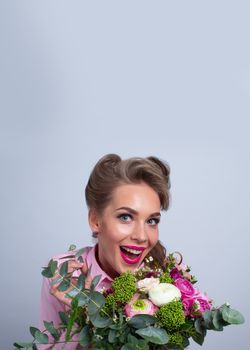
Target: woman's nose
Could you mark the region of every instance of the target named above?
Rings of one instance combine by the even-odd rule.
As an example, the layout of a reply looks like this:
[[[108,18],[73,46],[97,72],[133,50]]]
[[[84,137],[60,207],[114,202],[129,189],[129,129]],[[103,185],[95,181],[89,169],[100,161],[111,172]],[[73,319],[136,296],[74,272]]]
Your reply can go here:
[[[147,236],[146,229],[144,223],[137,223],[139,224],[135,225],[132,235],[132,239],[137,241],[141,243],[146,242],[147,240]]]

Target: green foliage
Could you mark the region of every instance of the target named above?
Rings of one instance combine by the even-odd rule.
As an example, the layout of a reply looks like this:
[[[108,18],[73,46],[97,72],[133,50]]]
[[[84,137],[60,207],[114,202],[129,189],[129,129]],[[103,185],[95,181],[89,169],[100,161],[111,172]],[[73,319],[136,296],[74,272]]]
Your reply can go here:
[[[91,338],[90,327],[87,325],[83,327],[79,334],[79,344],[82,346],[86,346],[90,344]]]
[[[172,332],[173,332],[180,329],[181,325],[185,324],[185,317],[182,309],[182,305],[181,301],[173,301],[169,303],[160,307],[161,308],[157,311],[156,316],[159,320],[162,325],[167,331]]]
[[[160,277],[160,283],[171,283],[169,284],[173,283],[173,280],[170,275],[169,272],[167,272],[167,271],[163,273]]]
[[[75,244],[71,244],[68,249],[68,251],[72,251],[76,250],[76,245]]]
[[[59,311],[59,316],[61,320],[63,325],[67,325],[69,320],[69,317],[65,312]]]
[[[70,286],[70,280],[68,279],[63,279],[62,281],[57,288],[59,291],[63,292],[67,290]]]
[[[75,255],[75,258],[79,258],[86,250],[88,248],[85,247],[80,249],[79,249]]]
[[[35,336],[34,337],[36,341],[40,344],[48,344],[49,341],[48,336],[49,335],[45,334],[39,330],[38,329],[35,333]]]
[[[148,341],[144,339],[139,339],[135,336],[131,334],[128,334],[127,341],[128,339],[128,343],[125,345],[129,345],[131,349],[131,345],[133,348],[133,349],[142,350],[148,350],[149,348]]]
[[[29,329],[32,336],[35,337],[35,332],[38,331],[39,331],[39,329],[35,327],[32,327],[32,325]]]
[[[60,337],[60,335],[58,331],[54,326],[53,322],[50,322],[44,321],[44,325],[47,331],[52,335],[55,340],[58,340]]]
[[[16,342],[12,345],[14,345],[15,349],[27,349],[32,348],[33,343],[26,343],[20,342],[18,343]]]
[[[230,306],[226,304],[225,304],[221,307],[223,320],[227,322],[229,324],[243,324],[245,321],[243,315],[238,311],[230,308]]]
[[[197,333],[198,333],[205,336],[207,331],[201,318],[197,318],[194,322],[194,326]]]
[[[168,342],[169,338],[169,337],[165,329],[148,326],[148,327],[136,330],[136,332],[135,333],[140,335],[143,338],[149,341],[154,344],[165,344]]]
[[[184,339],[183,335],[179,332],[175,332],[175,333],[170,334],[169,338],[169,342],[172,346],[175,345],[181,347],[183,346]]]
[[[137,290],[136,281],[144,278],[152,271],[154,276],[160,276],[160,283],[173,283],[170,273],[171,269],[176,266],[176,261],[172,253],[167,258],[163,271],[159,268],[151,270],[152,266],[147,265],[133,274],[128,271],[113,280],[112,287],[112,293],[106,296],[94,290],[100,280],[101,276],[95,276],[92,281],[90,289],[85,289],[85,278],[91,275],[91,265],[86,276],[81,273],[75,286],[71,284],[71,273],[68,273],[68,262],[64,261],[60,266],[58,275],[58,263],[51,259],[47,267],[43,268],[43,276],[53,279],[50,285],[57,285],[58,290],[65,292],[71,287],[65,295],[71,299],[71,309],[66,312],[58,312],[62,323],[56,328],[52,322],[44,321],[45,330],[41,331],[35,327],[30,327],[30,332],[34,340],[29,343],[14,343],[15,350],[27,349],[38,350],[38,344],[48,344],[52,348],[59,340],[62,333],[66,330],[65,342],[71,342],[74,334],[78,334],[80,347],[90,346],[95,350],[158,350],[169,349],[184,350],[189,344],[190,338],[202,346],[207,330],[222,331],[224,326],[232,324],[240,324],[244,322],[244,317],[236,310],[231,309],[229,305],[225,304],[218,308],[207,311],[201,315],[195,315],[185,318],[181,301],[173,301],[168,304],[161,306],[154,316],[142,314],[127,318],[124,313],[124,306],[138,291],[141,298],[148,298],[148,294]],[[75,258],[83,262],[82,255],[87,248],[83,248],[77,251],[75,255],[68,256],[63,258]],[[52,336],[50,344],[48,334]],[[139,299],[138,304],[143,303]],[[76,250],[74,245],[71,249]]]
[[[100,311],[102,307],[105,303],[105,297],[100,293],[96,291],[93,291],[90,295],[89,302],[87,306],[88,313],[90,316],[95,314],[99,311]]]
[[[136,279],[134,275],[132,275],[132,273],[128,271],[118,277],[115,278],[112,284],[112,288],[114,289],[114,298],[116,302],[126,303],[127,302],[131,299],[136,291],[137,287],[136,286]]]
[[[59,272],[59,274],[63,277],[65,277],[67,275],[68,271],[68,261],[64,261],[60,267]]]
[[[138,315],[133,316],[129,321],[128,319],[128,325],[136,329],[144,328],[148,326],[154,325],[157,321],[158,320],[154,317],[150,315],[142,314]]]
[[[84,289],[85,289],[85,277],[82,272],[78,278],[76,286],[80,291]]]
[[[50,278],[54,276],[57,269],[57,261],[56,261],[52,259],[51,259],[48,264],[48,266],[43,268],[42,273],[43,276],[47,278]]]
[[[106,298],[105,300],[105,304],[103,306],[102,310],[102,314],[107,314],[111,316],[112,316],[114,312],[114,308],[116,308],[116,303],[115,298],[113,294],[109,294]]]
[[[175,267],[176,263],[176,261],[174,257],[174,254],[169,254],[167,257],[166,263],[165,265],[165,269],[166,271],[170,271]]]
[[[73,327],[74,324],[77,318],[78,314],[78,304],[76,300],[73,300],[71,304],[72,308],[72,310],[69,316],[69,319],[67,325],[66,333],[65,338],[66,342],[68,342],[71,338],[72,334],[71,334]]]
[[[102,276],[100,275],[98,275],[94,277],[91,283],[91,285],[90,289],[93,290],[94,290],[97,285],[99,282]]]

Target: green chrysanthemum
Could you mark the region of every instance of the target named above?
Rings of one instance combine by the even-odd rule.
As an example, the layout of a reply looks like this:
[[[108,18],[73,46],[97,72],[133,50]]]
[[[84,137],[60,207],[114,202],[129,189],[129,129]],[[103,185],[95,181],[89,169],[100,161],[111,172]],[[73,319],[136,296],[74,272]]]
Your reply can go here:
[[[114,299],[116,302],[125,303],[129,301],[132,297],[136,291],[137,287],[136,286],[136,280],[135,276],[133,276],[131,272],[128,271],[119,276],[120,277],[115,278],[112,284],[112,287],[114,291],[113,296],[114,294]]]
[[[160,277],[160,283],[168,283],[172,284],[173,282],[173,280],[170,275],[169,272],[164,272]]]
[[[169,303],[160,307],[160,309],[156,314],[157,317],[160,321],[162,325],[167,331],[172,332],[179,330],[181,326],[185,323],[185,318],[183,310],[181,301],[173,301]]]
[[[181,347],[182,345],[183,347],[183,337],[180,333],[176,332],[176,333],[171,334],[169,340],[169,344],[171,344],[176,345]]]
[[[101,313],[102,315],[106,315],[107,314],[111,316],[113,312],[113,308],[117,307],[116,306],[116,304],[115,299],[113,294],[109,294],[106,298],[105,303],[102,308]]]

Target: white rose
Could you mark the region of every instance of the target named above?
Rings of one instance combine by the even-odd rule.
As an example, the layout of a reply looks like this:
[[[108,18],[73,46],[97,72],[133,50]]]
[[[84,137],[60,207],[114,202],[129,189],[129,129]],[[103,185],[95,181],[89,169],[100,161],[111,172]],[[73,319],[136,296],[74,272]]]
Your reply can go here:
[[[148,292],[152,287],[159,285],[160,281],[159,282],[159,278],[149,277],[151,278],[144,278],[143,280],[139,280],[137,283],[137,287],[140,291],[144,292]]]
[[[173,285],[168,283],[161,283],[151,288],[148,293],[149,295],[149,299],[157,306],[161,306],[165,304],[167,304],[174,300],[179,300],[181,297],[181,293],[179,289]]]

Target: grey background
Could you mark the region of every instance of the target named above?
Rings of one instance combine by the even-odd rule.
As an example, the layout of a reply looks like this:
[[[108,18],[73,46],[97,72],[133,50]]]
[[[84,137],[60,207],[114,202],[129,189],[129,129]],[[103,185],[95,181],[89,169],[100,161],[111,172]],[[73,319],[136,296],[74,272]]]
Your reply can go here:
[[[53,254],[67,250],[69,244],[74,243],[79,247],[92,243],[84,197],[84,190],[90,171],[98,159],[106,153],[115,152],[123,157],[156,155],[168,161],[172,170],[172,203],[160,226],[161,239],[170,251],[180,250],[199,281],[200,289],[207,292],[218,305],[226,301],[243,312],[247,321],[245,325],[228,327],[222,333],[208,333],[203,349],[249,350],[249,271],[248,263],[249,241],[249,145],[249,98],[250,92],[249,1],[39,1],[32,0],[14,1],[9,0],[0,2],[0,26],[1,46],[0,65],[1,165],[1,282],[0,349],[11,349],[13,341],[30,341],[28,327],[37,323],[41,281],[40,269]],[[201,348],[193,342],[189,349],[195,350]]]

